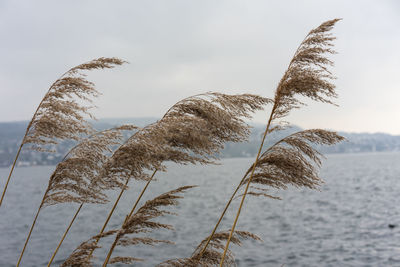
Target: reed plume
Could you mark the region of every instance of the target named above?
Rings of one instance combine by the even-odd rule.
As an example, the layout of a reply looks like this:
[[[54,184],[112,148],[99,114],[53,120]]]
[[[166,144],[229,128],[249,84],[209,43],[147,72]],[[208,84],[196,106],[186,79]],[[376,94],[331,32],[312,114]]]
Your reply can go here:
[[[133,131],[139,128],[133,125],[123,125],[97,132],[93,134],[71,149],[65,159],[59,163],[50,178],[48,187],[46,191],[44,202],[45,206],[69,202],[80,203],[90,203],[103,204],[107,202],[107,197],[104,192],[112,187],[103,178],[103,169],[104,165],[108,160],[115,147],[120,145],[123,138],[122,131]]]
[[[259,160],[266,136],[270,132],[275,128],[270,128],[272,123],[287,116],[293,108],[297,108],[304,104],[295,97],[300,95],[311,99],[320,102],[333,104],[331,98],[337,97],[335,90],[335,85],[331,82],[335,78],[327,68],[334,64],[326,55],[336,53],[331,47],[333,46],[332,42],[335,38],[329,33],[335,24],[340,19],[334,19],[323,23],[318,27],[310,31],[298,48],[289,64],[288,68],[281,79],[275,92],[274,102],[256,159],[247,182],[229,237],[226,243],[225,250],[220,262],[220,266],[222,266],[229,247],[229,244],[235,229],[246,196],[253,178],[255,170]]]
[[[166,171],[165,162],[170,161],[181,164],[197,163],[204,164],[212,163],[217,158],[217,154],[223,147],[225,142],[237,142],[245,140],[249,134],[249,127],[242,118],[249,118],[254,111],[262,109],[264,105],[270,103],[270,99],[248,94],[236,95],[230,95],[210,92],[189,97],[178,102],[170,108],[160,120],[143,128],[130,137],[121,147],[117,149],[105,167],[106,179],[117,188],[121,188],[121,191],[100,232],[100,234],[104,231],[113,212],[131,177],[137,180],[147,180],[147,184],[136,202],[138,202],[157,171]],[[154,174],[150,176],[145,172],[150,171]],[[136,207],[136,203],[130,213],[131,215]]]
[[[298,95],[320,102],[333,104],[331,98],[336,98],[335,85],[331,82],[335,78],[327,68],[334,63],[325,56],[336,52],[331,47],[333,46],[332,42],[335,38],[329,32],[338,20],[336,19],[324,23],[309,33],[300,45],[290,63],[288,68],[284,74],[277,87],[273,101],[273,105],[257,156],[255,162],[243,178],[233,194],[215,227],[199,254],[200,260],[207,248],[213,238],[217,228],[230,204],[238,191],[244,185],[246,185],[238,212],[231,230],[224,253],[221,260],[221,266],[228,251],[229,243],[232,237],[245,197],[247,193],[260,157],[266,136],[273,131],[282,129],[283,119],[289,114],[292,109],[301,107],[304,103],[297,99]],[[297,177],[291,180],[278,180],[280,186],[286,185],[288,181],[294,184],[314,187],[313,181],[317,181],[314,170],[303,156],[300,161],[303,171],[307,174],[306,170],[311,172],[310,180],[304,180],[296,181]],[[296,149],[304,149],[308,148],[307,153],[313,152],[315,154],[305,154],[311,156],[311,160],[317,160],[317,152],[313,150],[303,142],[306,137],[299,134],[291,139],[287,139],[287,145],[300,145]],[[323,132],[328,136],[318,136],[326,138],[326,142],[334,143],[339,141],[339,137]],[[265,193],[264,189],[255,187],[249,194],[271,196]],[[318,143],[325,139],[317,139],[318,134],[315,130],[308,141]],[[282,152],[292,152],[278,145],[274,148]],[[286,159],[286,164],[290,159],[295,159],[301,153],[297,151],[298,153]],[[263,154],[262,160],[267,160],[266,154]],[[262,176],[262,172],[257,172],[256,176]],[[272,157],[269,153],[267,157]],[[300,175],[300,179],[305,177]],[[290,178],[290,175],[284,178]],[[327,138],[329,135],[332,139]]]
[[[0,207],[2,203],[12,174],[23,146],[26,145],[31,149],[48,152],[54,152],[51,146],[57,145],[60,140],[78,140],[83,135],[92,133],[93,129],[84,117],[86,115],[93,118],[92,114],[88,111],[91,107],[80,103],[92,103],[92,99],[101,94],[95,89],[94,84],[86,79],[84,72],[96,69],[113,68],[126,62],[117,58],[99,58],[91,61],[74,67],[66,72],[52,84],[38,106],[32,118],[27,127],[26,131],[16,155],[0,199]]]
[[[250,132],[243,118],[250,118],[253,112],[261,109],[267,104],[273,104],[256,158],[247,171],[229,201],[211,234],[201,242],[190,257],[165,261],[157,266],[235,266],[234,254],[229,248],[230,241],[240,246],[243,239],[261,240],[258,236],[249,232],[235,230],[245,199],[247,195],[280,199],[270,193],[270,189],[286,189],[290,186],[318,189],[323,182],[318,173],[323,155],[315,149],[315,145],[333,145],[345,139],[334,132],[317,129],[305,130],[290,135],[264,150],[264,141],[269,133],[283,129],[284,119],[292,110],[306,104],[297,98],[301,96],[318,102],[334,104],[332,99],[336,97],[335,86],[332,82],[335,78],[328,68],[334,63],[326,56],[335,53],[332,42],[335,38],[329,33],[338,19],[325,22],[309,32],[296,51],[277,87],[273,99],[246,94],[232,95],[210,92],[185,98],[171,107],[160,120],[143,128],[132,126],[123,126],[96,133],[83,116],[93,117],[89,111],[91,107],[79,104],[83,101],[90,104],[99,93],[91,82],[87,81],[83,72],[87,70],[110,68],[123,64],[122,60],[114,58],[101,58],[76,66],[65,73],[51,86],[39,105],[29,124],[14,161],[0,201],[1,206],[9,181],[23,146],[40,151],[52,152],[55,145],[62,140],[80,140],[83,135],[87,137],[68,152],[52,174],[17,264],[19,265],[41,209],[47,206],[68,202],[81,204],[63,237],[62,241],[82,207],[84,203],[104,204],[108,201],[105,190],[120,189],[120,193],[100,233],[80,245],[61,266],[92,266],[92,254],[101,238],[113,236],[114,240],[104,262],[104,267],[109,263],[123,263],[130,264],[144,259],[127,256],[111,257],[115,247],[142,244],[173,243],[168,240],[161,240],[141,235],[157,229],[173,229],[171,225],[153,221],[162,216],[171,213],[163,209],[168,206],[177,205],[182,193],[194,186],[185,186],[168,192],[148,201],[136,211],[137,206],[156,173],[167,170],[166,161],[181,164],[206,164],[215,163],[221,150],[226,142],[238,142],[246,140]],[[119,229],[104,231],[116,205],[132,178],[147,182],[132,209]],[[218,226],[235,196],[242,198],[232,227],[229,231],[217,232]],[[121,145],[122,132],[127,130],[136,132]],[[58,246],[49,263],[54,259]]]
[[[345,139],[335,132],[318,129],[312,129],[296,132],[278,141],[270,147],[262,154],[257,162],[249,190],[246,195],[261,196],[276,199],[281,199],[268,193],[271,188],[280,189],[286,189],[289,185],[297,187],[304,187],[316,189],[324,182],[318,175],[318,171],[321,165],[321,158],[324,156],[316,150],[313,146],[318,145],[333,145]],[[228,240],[229,235],[229,231],[217,233],[216,230],[222,218],[220,219],[212,234],[201,242],[190,258],[185,258],[169,260],[159,265],[162,266],[202,266],[207,267],[218,266],[223,255],[224,246],[222,242]],[[250,174],[254,167],[253,163],[245,174],[223,212],[222,217],[238,191],[246,186],[250,178]],[[231,241],[237,245],[237,235],[244,237],[245,235],[254,239],[259,240],[253,233],[237,231],[233,234]],[[234,254],[229,250],[227,250],[223,266],[230,266],[234,265]]]
[[[84,203],[95,203],[100,204],[108,202],[103,190],[107,189],[108,184],[101,179],[102,175],[100,175],[104,164],[108,158],[107,154],[112,152],[112,147],[120,144],[123,137],[122,131],[136,129],[137,127],[129,125],[122,126],[102,131],[93,134],[79,143],[71,149],[60,163],[56,167],[49,180],[48,186],[45,192],[36,214],[18,261],[17,266],[19,265],[39,214],[44,207],[61,203],[72,202],[80,204],[79,211]]]
[[[242,180],[240,186],[242,187],[246,186],[252,176],[250,190],[246,193],[249,195],[270,197],[271,198],[278,198],[267,193],[267,190],[272,188],[279,189],[287,189],[288,185],[296,187],[306,187],[312,189],[317,189],[324,182],[318,175],[318,171],[321,166],[321,160],[323,155],[314,148],[315,145],[333,145],[344,140],[344,137],[340,136],[336,132],[318,129],[311,129],[294,133],[282,139],[270,147],[260,155],[255,167],[251,166],[245,174],[246,178]],[[253,169],[254,169],[253,175],[249,176]]]
[[[143,128],[126,141],[114,154],[106,167],[107,175],[116,186],[123,187],[127,178],[133,177],[137,179],[148,179],[144,170],[155,170],[162,171],[166,170],[164,163],[170,161],[181,164],[196,163],[206,164],[214,161],[226,142],[237,142],[244,141],[249,134],[248,125],[243,121],[244,117],[248,118],[252,112],[262,109],[264,105],[271,102],[269,99],[250,94],[236,95],[229,95],[217,93],[206,93],[186,98],[173,105],[159,121]]]
[[[92,237],[90,240],[83,243],[77,248],[63,264],[62,267],[73,266],[92,266],[91,259],[89,256],[91,251],[99,247],[96,240],[107,236],[115,235],[115,239],[105,261],[103,266],[115,263],[122,263],[129,264],[138,261],[143,261],[144,259],[133,257],[121,257],[119,256],[111,258],[111,254],[116,246],[128,246],[142,244],[152,246],[159,243],[173,243],[168,240],[161,240],[149,237],[139,236],[143,233],[148,233],[157,229],[163,229],[172,230],[174,226],[162,223],[153,220],[168,214],[176,214],[163,209],[165,207],[178,205],[178,200],[184,198],[180,194],[196,186],[184,186],[162,194],[151,200],[147,201],[130,217],[126,220],[120,229],[111,230],[103,233],[99,236]]]

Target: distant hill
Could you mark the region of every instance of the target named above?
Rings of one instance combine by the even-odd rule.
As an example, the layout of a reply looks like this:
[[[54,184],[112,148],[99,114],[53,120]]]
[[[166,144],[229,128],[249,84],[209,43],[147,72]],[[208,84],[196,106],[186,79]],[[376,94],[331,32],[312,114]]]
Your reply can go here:
[[[382,133],[352,133],[340,132],[340,134],[346,137],[348,141],[339,144],[331,147],[317,147],[322,153],[346,153],[369,152],[392,151],[400,151],[400,137]],[[28,123],[26,120],[21,122],[6,122],[0,123],[0,167],[7,167],[11,165]],[[58,163],[64,156],[74,143],[70,141],[60,143],[57,147],[57,153],[42,153],[25,149],[21,154],[18,165],[21,166],[44,165],[53,165]],[[251,135],[248,142],[238,143],[228,143],[220,156],[226,158],[231,157],[255,157],[265,126],[258,124],[254,124]],[[92,122],[95,128],[100,130],[126,123],[134,124],[140,126],[144,126],[156,121],[158,118],[148,117],[142,117],[140,118],[112,118],[102,119]],[[273,133],[267,138],[266,145],[269,146],[279,140],[283,137],[294,132],[301,130],[300,127],[295,126],[280,132]]]
[[[6,167],[11,165],[17,152],[19,146],[28,125],[29,121],[21,121],[17,122],[4,122],[0,123],[0,167]],[[52,165],[57,164],[74,144],[72,141],[63,141],[56,147],[57,153],[43,153],[25,149],[22,150],[18,163],[19,166],[46,165]],[[94,128],[98,130],[102,130],[126,123],[134,124],[141,127],[156,121],[158,118],[146,117],[139,118],[109,118],[92,121]]]
[[[338,132],[348,140],[338,144],[334,146],[320,150],[326,153],[346,153],[369,152],[373,152],[396,151],[400,151],[400,136],[396,136],[388,134],[382,133],[356,133]]]

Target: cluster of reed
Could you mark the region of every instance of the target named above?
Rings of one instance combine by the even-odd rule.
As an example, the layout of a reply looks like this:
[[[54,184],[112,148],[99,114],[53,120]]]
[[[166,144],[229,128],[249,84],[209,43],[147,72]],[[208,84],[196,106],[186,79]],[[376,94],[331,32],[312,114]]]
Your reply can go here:
[[[140,200],[157,173],[167,171],[165,162],[173,162],[177,164],[210,164],[218,160],[218,154],[226,142],[240,142],[246,140],[250,132],[250,126],[243,120],[251,117],[252,113],[270,104],[271,110],[255,161],[243,175],[211,233],[194,250],[193,254],[187,258],[173,259],[162,262],[158,266],[230,266],[235,264],[234,255],[229,248],[230,242],[240,245],[242,239],[260,239],[256,234],[235,229],[247,195],[274,198],[268,190],[272,188],[285,189],[290,185],[297,187],[318,188],[322,182],[318,175],[322,155],[314,149],[313,144],[332,145],[344,139],[334,132],[318,129],[305,130],[289,135],[268,148],[264,148],[264,142],[269,133],[288,127],[283,120],[292,110],[303,105],[297,96],[302,96],[319,102],[332,103],[332,98],[336,97],[335,86],[331,83],[334,78],[328,68],[332,63],[326,56],[333,53],[332,42],[335,38],[329,32],[339,19],[335,19],[323,23],[318,27],[310,31],[296,51],[276,89],[274,97],[270,99],[250,94],[230,95],[214,92],[209,92],[185,98],[171,107],[160,120],[144,127],[125,125],[96,132],[84,117],[92,117],[88,107],[81,103],[91,103],[93,98],[99,95],[93,84],[86,79],[85,71],[110,68],[126,63],[118,58],[99,58],[70,69],[52,84],[38,107],[29,124],[12,166],[0,200],[1,205],[20,152],[24,146],[41,151],[50,151],[61,140],[76,140],[76,144],[56,167],[52,174],[18,260],[19,265],[40,211],[47,206],[70,202],[80,204],[47,266],[50,266],[67,233],[84,204],[103,204],[109,201],[107,197],[107,190],[120,190],[119,194],[98,235],[89,238],[71,253],[61,266],[92,266],[93,252],[102,245],[102,238],[112,236],[114,240],[104,258],[104,265],[115,263],[132,263],[144,259],[128,256],[112,256],[115,247],[142,244],[173,243],[168,240],[160,240],[147,236],[149,232],[159,229],[172,229],[172,225],[157,222],[157,218],[170,213],[165,207],[177,204],[183,193],[194,186],[183,186],[140,204]],[[107,225],[123,193],[128,190],[128,183],[132,180],[141,180],[147,182],[119,228],[106,230]],[[242,199],[230,231],[218,231],[219,225],[235,197]],[[129,138],[124,138],[124,131],[129,132]]]

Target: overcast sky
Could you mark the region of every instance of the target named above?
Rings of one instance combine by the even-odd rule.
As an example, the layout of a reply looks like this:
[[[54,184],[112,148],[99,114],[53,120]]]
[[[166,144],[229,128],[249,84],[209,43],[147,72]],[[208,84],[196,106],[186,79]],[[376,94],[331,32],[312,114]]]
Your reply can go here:
[[[400,1],[231,1],[190,1],[186,0],[174,1],[167,0],[153,1],[36,1],[0,0],[0,121],[29,120],[48,87],[62,73],[73,66],[98,57],[119,57],[131,63],[111,70],[93,72],[89,77],[103,94],[96,102],[98,108],[95,112],[96,117],[136,117],[145,116],[160,117],[169,107],[182,98],[205,91],[217,91],[227,93],[251,93],[272,97],[276,86],[295,50],[309,30],[330,19],[343,18],[333,32],[337,36],[336,49],[340,54],[334,56],[336,81],[339,107],[309,102],[307,107],[293,112],[289,118],[290,122],[306,128],[320,128],[358,132],[384,132],[400,135]],[[255,122],[264,122],[266,114],[262,112],[255,117]]]

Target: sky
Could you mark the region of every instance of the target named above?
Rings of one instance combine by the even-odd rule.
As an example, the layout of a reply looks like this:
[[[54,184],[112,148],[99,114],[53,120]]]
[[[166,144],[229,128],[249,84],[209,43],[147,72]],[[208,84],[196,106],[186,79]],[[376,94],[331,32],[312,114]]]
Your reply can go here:
[[[161,117],[167,109],[182,98],[208,91],[215,91],[232,94],[250,93],[272,98],[277,85],[297,47],[309,31],[325,21],[335,18],[342,18],[333,31],[336,37],[335,48],[339,53],[333,56],[338,98],[335,106],[307,101],[308,106],[292,112],[287,121],[305,128],[320,128],[352,132],[384,132],[400,136],[400,1],[338,1],[306,0],[258,1],[213,0],[191,1],[186,0],[112,1],[39,1],[0,0],[0,121],[29,120],[50,85],[64,72],[71,67],[98,57],[118,57],[130,63],[112,70],[93,71],[88,77],[103,95],[94,102],[98,107],[93,113],[99,118],[122,117]],[[254,122],[265,123],[268,110],[255,114]]]

